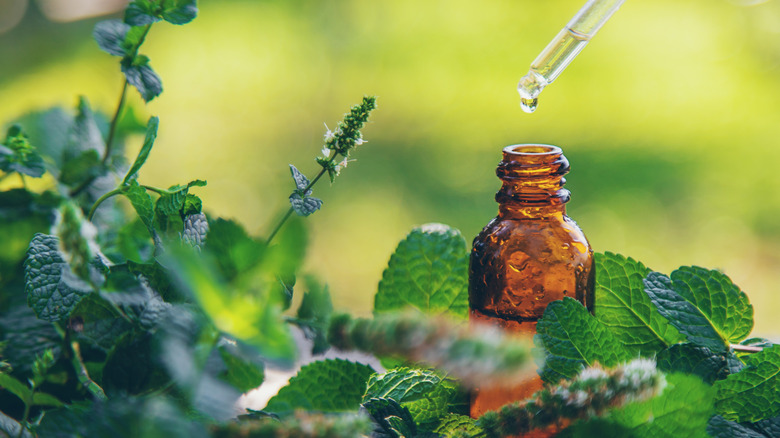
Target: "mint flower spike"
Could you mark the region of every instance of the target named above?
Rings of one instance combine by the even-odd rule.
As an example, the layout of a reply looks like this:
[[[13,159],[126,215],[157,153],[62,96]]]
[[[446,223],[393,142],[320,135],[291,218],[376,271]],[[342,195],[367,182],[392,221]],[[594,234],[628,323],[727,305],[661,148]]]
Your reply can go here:
[[[470,325],[462,321],[410,312],[408,313],[379,315],[372,319],[354,318],[347,314],[333,316],[328,327],[328,341],[333,347],[343,350],[358,350],[381,356],[399,357],[438,368],[461,381],[467,387],[507,386],[520,383],[534,373],[535,366],[531,357],[531,345],[530,340],[514,336],[489,325]]]
[[[496,438],[524,434],[531,430],[544,428],[555,424],[564,425],[569,421],[600,416],[606,413],[608,409],[619,407],[631,402],[644,400],[661,393],[666,385],[665,375],[656,369],[655,361],[647,359],[637,359],[626,364],[607,370],[597,365],[583,370],[573,380],[561,382],[558,386],[548,386],[534,394],[531,399],[506,405],[499,410],[486,413],[477,420],[476,424],[483,429],[485,438]]]

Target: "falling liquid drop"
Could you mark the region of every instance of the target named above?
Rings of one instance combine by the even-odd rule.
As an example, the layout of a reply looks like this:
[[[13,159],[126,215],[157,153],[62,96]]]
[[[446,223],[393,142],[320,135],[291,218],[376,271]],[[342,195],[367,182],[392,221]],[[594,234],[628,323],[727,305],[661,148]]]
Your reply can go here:
[[[524,112],[529,114],[533,113],[536,109],[538,105],[538,98],[532,98],[530,99],[522,97],[520,98],[521,103],[520,106]]]

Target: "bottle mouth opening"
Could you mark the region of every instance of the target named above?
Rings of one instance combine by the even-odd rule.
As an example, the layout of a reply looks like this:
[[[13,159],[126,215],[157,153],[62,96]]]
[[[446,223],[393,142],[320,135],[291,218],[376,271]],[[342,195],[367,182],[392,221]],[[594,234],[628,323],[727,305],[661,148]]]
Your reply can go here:
[[[556,146],[541,144],[518,144],[505,147],[503,150],[504,153],[509,155],[528,156],[562,155],[562,149]]]

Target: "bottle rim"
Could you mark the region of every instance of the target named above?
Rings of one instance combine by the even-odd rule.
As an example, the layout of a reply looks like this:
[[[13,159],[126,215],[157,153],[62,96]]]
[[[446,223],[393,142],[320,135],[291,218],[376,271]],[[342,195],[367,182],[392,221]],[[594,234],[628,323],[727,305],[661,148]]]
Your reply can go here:
[[[562,154],[562,149],[556,146],[545,144],[540,144],[530,143],[528,144],[517,144],[508,146],[503,149],[504,154],[523,156],[533,156],[556,155]]]

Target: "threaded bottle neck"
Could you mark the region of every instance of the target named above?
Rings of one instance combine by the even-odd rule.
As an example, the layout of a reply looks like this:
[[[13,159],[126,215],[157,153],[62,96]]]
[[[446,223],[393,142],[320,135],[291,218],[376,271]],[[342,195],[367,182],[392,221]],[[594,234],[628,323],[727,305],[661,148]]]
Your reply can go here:
[[[536,144],[522,144],[509,146],[503,149],[503,160],[498,166],[496,173],[503,183],[495,198],[498,203],[502,214],[520,214],[524,216],[540,216],[566,210],[564,204],[570,200],[570,192],[563,188],[565,181],[564,175],[570,170],[569,163],[561,149],[555,146]]]

